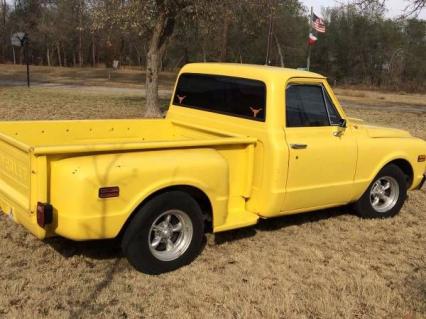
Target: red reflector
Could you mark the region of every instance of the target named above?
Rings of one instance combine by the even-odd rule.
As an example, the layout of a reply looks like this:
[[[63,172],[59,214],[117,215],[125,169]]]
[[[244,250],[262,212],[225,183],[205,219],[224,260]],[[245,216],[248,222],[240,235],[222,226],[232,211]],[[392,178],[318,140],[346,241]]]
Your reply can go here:
[[[103,187],[99,189],[99,193],[98,194],[99,198],[105,198],[118,197],[119,195],[119,187],[117,186],[113,186],[115,187]]]
[[[51,205],[38,202],[37,205],[37,222],[39,226],[43,228],[47,225],[52,223],[53,219],[53,209]]]
[[[426,155],[419,155],[418,158],[418,162],[422,162],[426,161]]]

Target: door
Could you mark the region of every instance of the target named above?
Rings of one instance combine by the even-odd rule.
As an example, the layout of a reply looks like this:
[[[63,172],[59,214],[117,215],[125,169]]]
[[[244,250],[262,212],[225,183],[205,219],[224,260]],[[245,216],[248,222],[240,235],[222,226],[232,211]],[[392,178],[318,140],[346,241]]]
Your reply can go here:
[[[348,202],[352,197],[352,188],[356,166],[357,154],[357,146],[355,137],[332,102],[321,80],[317,82],[303,83],[292,83],[286,87],[286,112],[285,131],[286,139],[289,150],[289,167],[286,185],[286,193],[282,210],[287,212],[343,204]]]

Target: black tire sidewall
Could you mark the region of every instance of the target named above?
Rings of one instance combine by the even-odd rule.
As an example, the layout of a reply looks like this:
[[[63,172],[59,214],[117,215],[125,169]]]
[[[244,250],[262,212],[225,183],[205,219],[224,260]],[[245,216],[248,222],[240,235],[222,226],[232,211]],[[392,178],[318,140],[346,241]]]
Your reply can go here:
[[[198,255],[201,249],[204,232],[204,223],[200,207],[196,201],[186,193],[181,191],[169,191],[161,194],[151,199],[138,210],[125,231],[122,241],[122,249],[124,254],[132,265],[139,271],[150,274],[158,274],[174,270],[193,261]],[[186,251],[176,259],[171,261],[161,261],[154,256],[149,249],[148,238],[151,227],[157,217],[162,213],[171,209],[177,209],[186,213],[191,220],[193,228],[193,234],[191,242]]]
[[[360,199],[356,204],[356,209],[361,217],[368,218],[386,218],[395,216],[401,209],[405,201],[407,194],[407,183],[406,176],[398,166],[391,164],[386,166],[379,172],[363,195]],[[399,186],[399,196],[397,201],[395,205],[388,211],[383,213],[375,210],[372,205],[370,199],[370,193],[371,189],[376,181],[381,178],[386,176],[393,177],[397,182]]]

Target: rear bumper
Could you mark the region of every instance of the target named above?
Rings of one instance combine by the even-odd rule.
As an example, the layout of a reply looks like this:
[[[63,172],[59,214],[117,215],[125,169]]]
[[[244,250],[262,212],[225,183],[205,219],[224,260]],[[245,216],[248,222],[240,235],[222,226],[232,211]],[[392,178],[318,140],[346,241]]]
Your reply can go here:
[[[424,185],[426,181],[426,173],[422,175],[424,176],[423,177],[420,182],[418,186],[413,189],[417,190],[420,190]]]
[[[16,223],[20,224],[26,228],[30,232],[38,238],[43,240],[46,236],[46,230],[40,227],[37,223],[37,219],[36,215],[33,210],[29,210],[21,206],[0,192],[0,214],[4,213],[12,220]]]

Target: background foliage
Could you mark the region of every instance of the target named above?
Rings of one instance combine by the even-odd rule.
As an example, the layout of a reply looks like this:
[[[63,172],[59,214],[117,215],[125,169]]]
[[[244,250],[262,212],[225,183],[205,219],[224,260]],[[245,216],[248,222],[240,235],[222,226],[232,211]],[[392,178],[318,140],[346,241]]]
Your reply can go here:
[[[160,55],[160,70],[175,70],[185,63],[197,61],[220,61],[265,64],[270,15],[273,16],[273,32],[271,38],[270,64],[289,67],[302,67],[306,64],[308,24],[308,10],[297,0],[268,0],[214,1],[198,0],[186,1],[156,0],[19,0],[11,2],[0,0],[0,36],[1,40],[0,63],[24,63],[22,49],[10,47],[10,34],[19,31],[26,31],[30,37],[30,59],[32,64],[59,66],[86,66],[111,65],[113,60],[119,60],[122,66],[136,66],[145,69],[147,54],[158,14],[165,11],[173,18],[173,23],[166,26],[173,32],[165,38],[167,43]],[[413,18],[386,18],[380,5],[361,6],[346,5],[327,9],[322,12],[327,26],[327,33],[319,35],[319,39],[312,51],[311,69],[325,75],[340,84],[360,84],[396,89],[424,91],[426,71],[426,21]]]

